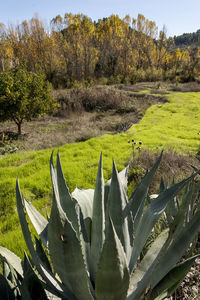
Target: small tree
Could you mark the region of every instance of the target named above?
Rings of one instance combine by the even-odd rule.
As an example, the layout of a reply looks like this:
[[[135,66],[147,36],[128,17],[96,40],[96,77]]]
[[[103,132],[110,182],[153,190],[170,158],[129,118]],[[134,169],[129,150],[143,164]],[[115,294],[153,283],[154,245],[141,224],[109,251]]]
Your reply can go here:
[[[21,126],[24,120],[29,121],[34,118],[38,117],[47,113],[52,113],[56,110],[57,105],[54,99],[51,95],[51,84],[47,81],[45,79],[44,75],[28,72],[25,68],[19,67],[10,71],[1,73],[0,76],[0,121],[5,121],[9,120],[13,121],[17,124],[18,128],[18,134],[21,135]]]

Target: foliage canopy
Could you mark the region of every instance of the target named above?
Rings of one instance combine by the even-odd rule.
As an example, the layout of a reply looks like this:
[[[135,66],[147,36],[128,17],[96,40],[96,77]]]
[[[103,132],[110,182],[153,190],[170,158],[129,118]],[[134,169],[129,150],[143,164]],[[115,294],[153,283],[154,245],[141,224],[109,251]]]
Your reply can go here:
[[[54,99],[51,94],[51,84],[45,80],[45,75],[37,73],[29,72],[23,67],[19,67],[8,72],[2,72],[0,75],[0,121],[5,121],[9,120],[13,121],[17,124],[18,128],[18,134],[21,134],[21,126],[24,120],[29,121],[33,118],[43,115],[47,113],[52,113],[56,107],[56,103]]]

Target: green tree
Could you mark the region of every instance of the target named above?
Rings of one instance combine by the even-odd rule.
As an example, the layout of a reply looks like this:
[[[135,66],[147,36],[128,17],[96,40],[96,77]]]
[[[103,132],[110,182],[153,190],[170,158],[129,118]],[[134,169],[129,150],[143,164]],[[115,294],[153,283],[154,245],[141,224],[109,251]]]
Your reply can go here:
[[[28,72],[25,68],[19,67],[8,72],[2,72],[0,75],[0,121],[10,120],[15,122],[18,128],[18,134],[21,135],[21,126],[24,120],[29,121],[33,118],[43,115],[47,113],[51,113],[56,110],[57,105],[54,99],[51,95],[51,84],[47,81],[45,79],[44,75],[31,72]]]

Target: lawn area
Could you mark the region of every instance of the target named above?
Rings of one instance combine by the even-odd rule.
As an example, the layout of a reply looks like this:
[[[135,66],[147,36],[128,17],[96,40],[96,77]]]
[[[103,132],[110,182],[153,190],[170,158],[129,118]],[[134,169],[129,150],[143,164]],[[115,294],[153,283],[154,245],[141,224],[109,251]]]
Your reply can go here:
[[[198,134],[200,130],[200,92],[186,93],[169,92],[166,96],[170,102],[164,104],[152,105],[146,112],[144,117],[138,124],[134,124],[126,133],[113,134],[107,134],[97,138],[93,138],[84,142],[68,144],[55,149],[47,149],[39,151],[33,151],[21,152],[0,158],[0,245],[5,246],[19,255],[23,253],[22,249],[25,247],[18,221],[15,202],[15,186],[16,178],[19,178],[20,186],[26,198],[32,201],[35,207],[39,209],[45,215],[49,208],[51,201],[51,189],[49,165],[49,161],[52,150],[54,150],[54,156],[59,149],[64,174],[71,192],[77,185],[82,188],[89,188],[94,187],[98,161],[101,152],[103,152],[104,175],[107,180],[111,173],[112,159],[114,157],[119,171],[128,163],[132,150],[132,145],[127,142],[133,138],[137,141],[142,141],[142,147],[154,150],[159,149],[173,149],[180,152],[185,153],[189,152],[195,154],[200,146],[200,135]]]

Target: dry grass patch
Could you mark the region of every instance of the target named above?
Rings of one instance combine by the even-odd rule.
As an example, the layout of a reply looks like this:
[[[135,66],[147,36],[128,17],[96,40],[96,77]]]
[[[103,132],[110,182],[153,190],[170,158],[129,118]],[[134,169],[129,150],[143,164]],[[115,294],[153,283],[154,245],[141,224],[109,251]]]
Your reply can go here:
[[[54,147],[58,147],[64,144],[76,142],[84,141],[92,137],[100,136],[106,133],[110,133],[114,134],[127,131],[132,125],[138,123],[145,113],[146,109],[153,104],[162,103],[166,101],[163,97],[143,94],[130,91],[128,93],[125,89],[119,90],[118,86],[96,86],[98,87],[89,88],[57,90],[53,92],[55,97],[60,104],[60,109],[56,116],[51,117],[47,116],[28,122],[24,122],[22,129],[22,134],[19,138],[16,133],[16,125],[10,122],[2,123],[1,132],[5,135],[9,133],[7,143],[14,144],[21,150],[39,150]],[[144,86],[141,84],[140,89]]]
[[[172,150],[167,150],[169,151],[164,151],[162,160],[156,173],[152,181],[150,188],[150,193],[157,193],[159,190],[161,176],[166,182],[169,178],[170,182],[174,179],[178,182],[191,175],[194,170],[192,166],[197,167],[195,168],[200,169],[200,161],[196,158],[189,154],[184,156]],[[160,152],[154,152],[144,149],[138,150],[134,148],[132,157],[130,161],[129,174],[129,180],[130,184],[134,187],[141,181],[141,179],[145,174],[146,170],[150,169],[153,165],[160,154]]]

